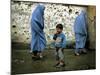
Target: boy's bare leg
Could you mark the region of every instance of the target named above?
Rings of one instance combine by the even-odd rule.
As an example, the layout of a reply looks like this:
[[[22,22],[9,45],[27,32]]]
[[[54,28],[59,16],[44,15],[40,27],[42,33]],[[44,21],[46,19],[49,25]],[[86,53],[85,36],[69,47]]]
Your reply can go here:
[[[60,61],[59,60],[58,52],[59,48],[56,48],[55,54],[56,58],[56,64],[53,66],[55,66],[59,65]]]
[[[58,54],[60,59],[59,60],[59,65],[55,67],[64,67],[65,66],[64,57],[63,49],[61,48],[59,48]]]
[[[64,59],[64,55],[62,47],[61,49],[60,47],[58,53],[60,60],[63,60]]]

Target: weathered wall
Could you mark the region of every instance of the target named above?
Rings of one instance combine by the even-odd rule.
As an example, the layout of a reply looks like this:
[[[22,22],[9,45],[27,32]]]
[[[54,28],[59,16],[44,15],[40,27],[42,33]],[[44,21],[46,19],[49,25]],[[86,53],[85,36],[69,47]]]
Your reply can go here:
[[[61,23],[64,25],[64,33],[66,34],[67,40],[67,41],[71,42],[75,41],[74,33],[73,28],[74,21],[77,15],[76,16],[75,12],[80,12],[81,10],[85,10],[86,12],[87,8],[86,7],[76,6],[67,5],[59,4],[54,4],[44,3],[44,4],[46,8],[44,13],[45,13],[44,17],[45,27],[44,31],[45,31],[47,42],[47,44],[50,44],[52,40],[52,35],[55,30],[55,28],[56,24]],[[38,3],[30,2],[13,1],[12,1],[11,4],[11,19],[12,23],[11,24],[11,32],[12,42],[17,42],[30,43],[31,39],[31,34],[29,21],[31,16],[32,10],[33,12],[35,8]],[[69,12],[70,8],[72,11],[73,12]]]
[[[71,43],[75,41],[74,33],[73,29],[73,25],[76,17],[77,15],[74,13],[79,12],[82,10],[87,11],[88,19],[88,43],[89,41],[88,46],[90,48],[95,48],[96,40],[96,7],[94,6],[82,7],[84,6],[76,6],[59,4],[55,4],[43,3],[44,4],[46,8],[44,14],[44,18],[45,28],[44,30],[46,35],[47,43],[48,44],[50,44],[52,41],[52,34],[54,33],[56,24],[61,23],[64,25],[64,31],[63,31],[66,35],[68,43]],[[30,20],[31,14],[34,10],[38,3],[30,2],[13,1],[11,3],[11,32],[12,42],[19,42],[26,43],[30,43],[31,39],[30,22],[29,24]],[[70,8],[72,11],[73,12],[69,12]]]
[[[96,6],[90,6],[87,8],[88,16],[88,40],[89,38],[88,42],[89,40],[89,46],[88,44],[89,48],[94,49],[96,48]]]

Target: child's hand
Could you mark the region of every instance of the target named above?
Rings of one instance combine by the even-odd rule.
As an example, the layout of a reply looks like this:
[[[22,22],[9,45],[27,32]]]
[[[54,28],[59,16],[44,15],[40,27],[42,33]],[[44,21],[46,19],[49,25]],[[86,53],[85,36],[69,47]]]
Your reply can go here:
[[[56,31],[54,31],[54,34],[58,34],[58,32]]]

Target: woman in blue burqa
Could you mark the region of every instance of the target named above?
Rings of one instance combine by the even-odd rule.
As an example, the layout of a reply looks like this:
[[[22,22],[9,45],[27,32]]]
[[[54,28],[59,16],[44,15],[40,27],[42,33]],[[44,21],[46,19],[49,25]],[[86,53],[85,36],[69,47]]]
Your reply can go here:
[[[86,12],[85,11],[81,11],[81,13],[77,16],[74,24],[74,28],[75,36],[76,44],[75,55],[81,55],[79,54],[83,52],[86,53],[85,44],[86,46],[87,34],[87,19]]]
[[[43,56],[42,55],[42,51],[43,53],[45,46],[46,48],[46,40],[45,35],[43,30],[44,28],[44,16],[43,18],[44,14],[44,9],[45,9],[44,5],[39,4],[33,12],[32,14],[31,23],[31,32],[32,36],[31,43],[32,57],[37,57],[42,58]]]

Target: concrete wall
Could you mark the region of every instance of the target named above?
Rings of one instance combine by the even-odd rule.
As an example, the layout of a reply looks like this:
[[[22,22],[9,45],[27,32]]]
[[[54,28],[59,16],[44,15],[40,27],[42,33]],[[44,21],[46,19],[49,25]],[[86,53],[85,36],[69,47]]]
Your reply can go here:
[[[96,48],[96,6],[88,6],[87,10],[88,14],[88,34],[89,44],[89,48],[94,49]]]
[[[96,16],[96,12],[95,14],[96,8],[94,6],[90,6],[86,7],[82,6],[69,5],[63,4],[56,4],[46,3],[42,3],[44,4],[46,8],[44,13],[44,17],[45,21],[44,19],[45,26],[44,30],[46,37],[48,46],[52,41],[52,34],[54,33],[56,24],[61,23],[64,25],[64,31],[63,31],[66,35],[68,43],[69,45],[69,43],[73,43],[75,40],[74,32],[73,30],[73,26],[75,19],[77,15],[74,13],[79,12],[79,14],[81,10],[87,11],[88,15],[88,35],[89,33],[88,38],[89,44],[87,45],[91,48],[95,48],[95,38],[96,34],[95,32],[96,28],[94,16]],[[30,23],[30,19],[32,11],[34,11],[34,10],[38,3],[30,2],[15,1],[11,1],[11,32],[12,42],[26,43],[30,43],[31,39]],[[69,12],[69,10],[72,10],[72,12]]]
[[[75,41],[74,33],[73,28],[74,21],[77,15],[76,16],[75,12],[80,12],[81,10],[85,10],[86,12],[87,8],[85,7],[77,6],[73,6],[58,4],[54,4],[44,3],[44,4],[46,8],[44,13],[45,13],[44,17],[45,21],[44,19],[45,25],[45,29],[44,29],[46,36],[48,45],[50,42],[51,40],[52,42],[52,35],[55,30],[55,26],[59,23],[62,23],[64,26],[64,32],[66,35],[68,41]],[[19,42],[30,43],[31,37],[30,26],[29,21],[31,16],[32,10],[33,12],[35,8],[38,3],[28,2],[12,1],[11,4],[11,12],[12,10],[11,19],[12,22],[11,27],[11,31],[12,35],[11,35],[13,43],[14,42]],[[69,12],[70,9],[72,9],[72,13]]]

